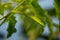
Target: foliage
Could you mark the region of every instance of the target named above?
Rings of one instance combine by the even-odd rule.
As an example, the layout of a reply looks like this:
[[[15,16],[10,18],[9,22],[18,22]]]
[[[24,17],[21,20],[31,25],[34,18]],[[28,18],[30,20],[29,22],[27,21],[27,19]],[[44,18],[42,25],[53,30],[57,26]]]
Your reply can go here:
[[[52,21],[51,17],[53,16],[55,16],[55,14],[54,14],[51,16],[49,13],[48,15],[49,12],[45,10],[42,9],[38,3],[38,0],[11,0],[11,2],[9,3],[1,2],[0,5],[0,15],[2,15],[2,17],[0,17],[0,20],[2,20],[4,21],[0,24],[0,26],[4,23],[8,21],[9,21],[8,30],[7,28],[8,33],[7,37],[9,37],[13,34],[12,33],[16,32],[15,26],[16,22],[16,20],[14,16],[16,14],[22,15],[21,16],[23,19],[23,23],[24,21],[23,26],[25,28],[26,34],[30,39],[31,40],[35,40],[36,36],[37,38],[39,34],[40,36],[44,30],[44,28],[47,22],[48,24],[48,25],[50,32],[50,37],[49,35],[50,38],[49,39],[51,40],[52,34],[53,34],[52,29],[53,26],[56,26],[57,29],[58,27],[60,31],[60,26],[52,22]],[[60,17],[59,19],[60,15],[59,17],[60,13],[60,0],[54,0],[55,10],[57,11],[52,12],[54,13],[55,12],[56,13],[56,16],[60,22]],[[6,15],[4,15],[4,11],[6,10],[10,10],[10,12]],[[13,4],[15,2],[18,4],[14,9]],[[12,2],[13,2],[13,3],[12,4]],[[4,19],[5,20],[3,20],[3,19]]]

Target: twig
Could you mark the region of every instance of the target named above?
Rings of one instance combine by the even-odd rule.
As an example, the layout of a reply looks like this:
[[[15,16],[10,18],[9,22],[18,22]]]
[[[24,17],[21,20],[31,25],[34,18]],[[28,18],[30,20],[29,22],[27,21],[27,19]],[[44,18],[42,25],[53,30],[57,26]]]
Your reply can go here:
[[[6,15],[1,17],[0,20],[1,20],[8,17],[8,16],[12,14],[12,12],[20,6],[24,1],[24,0],[22,2],[18,4],[15,8]]]

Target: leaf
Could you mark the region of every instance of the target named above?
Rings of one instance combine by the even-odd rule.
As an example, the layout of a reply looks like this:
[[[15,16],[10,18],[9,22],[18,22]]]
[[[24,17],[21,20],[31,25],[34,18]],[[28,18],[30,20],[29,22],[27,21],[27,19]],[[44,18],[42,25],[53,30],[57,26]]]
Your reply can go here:
[[[1,3],[0,5],[0,14],[3,15],[4,13],[4,7]]]
[[[31,20],[32,19],[38,23],[43,26],[45,25],[42,21],[42,20],[34,16],[30,16]]]
[[[7,37],[9,37],[14,33],[16,32],[15,26],[16,22],[15,18],[12,14],[9,18],[9,22],[8,29],[7,28],[8,33]]]
[[[42,20],[34,16],[29,16],[31,17],[26,17],[24,20],[24,24],[23,25],[25,29],[26,30],[23,30],[27,32],[24,32],[28,34],[29,31],[35,30],[36,31],[35,34],[37,36],[41,34],[44,30],[43,31],[45,24],[46,23],[42,22]],[[40,23],[41,22],[43,23]]]
[[[60,0],[54,0],[54,3],[57,14],[58,19],[60,20]]]

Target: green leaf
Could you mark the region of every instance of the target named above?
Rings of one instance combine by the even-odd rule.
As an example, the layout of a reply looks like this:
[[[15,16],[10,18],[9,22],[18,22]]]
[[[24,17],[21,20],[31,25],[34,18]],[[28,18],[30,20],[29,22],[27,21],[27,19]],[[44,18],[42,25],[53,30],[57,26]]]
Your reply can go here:
[[[7,28],[8,33],[7,37],[9,37],[14,33],[16,32],[15,26],[16,22],[15,17],[12,15],[11,15],[8,20],[9,20],[8,30]]]
[[[41,34],[44,30],[43,30],[45,26],[45,23],[40,19],[34,16],[27,16],[29,17],[25,17],[23,27],[24,25],[25,30],[23,31],[27,31],[24,33],[28,33],[30,31],[35,30],[36,31],[35,34],[37,36]]]
[[[57,14],[58,19],[60,20],[60,0],[54,0],[54,3]]]
[[[43,26],[45,25],[42,21],[42,20],[34,16],[30,16],[31,20],[32,19],[38,23]]]
[[[1,3],[0,5],[0,14],[3,15],[4,13],[4,7]]]

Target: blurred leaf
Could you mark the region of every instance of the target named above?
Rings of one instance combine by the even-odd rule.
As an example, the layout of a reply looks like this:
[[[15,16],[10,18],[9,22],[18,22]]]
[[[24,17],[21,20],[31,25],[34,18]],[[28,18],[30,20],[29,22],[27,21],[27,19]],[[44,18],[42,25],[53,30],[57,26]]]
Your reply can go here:
[[[42,21],[42,20],[34,16],[30,16],[31,20],[32,19],[38,23],[43,26],[45,25]]]
[[[30,31],[35,30],[36,31],[35,34],[36,36],[41,34],[43,31],[43,29],[45,25],[45,23],[43,22],[42,21],[42,20],[37,18],[33,16],[29,16],[31,17],[26,17],[24,20],[24,24],[23,25],[25,29],[26,33],[28,33]],[[41,22],[43,23],[41,23],[39,22]]]
[[[5,16],[3,17],[5,18],[1,24],[0,25],[1,25],[6,22],[9,21],[8,30],[7,28],[8,33],[7,37],[10,37],[13,33],[17,32],[16,31],[15,27],[14,29],[16,22],[14,15],[13,14],[15,13],[10,12],[12,13],[9,13]]]
[[[15,27],[16,21],[14,16],[12,15],[11,15],[8,20],[9,20],[8,30],[7,28],[8,33],[7,37],[10,37],[12,34],[13,33],[17,32],[16,31]]]
[[[10,37],[12,34],[12,33],[16,32],[16,29],[14,28],[16,23],[15,17],[13,16],[12,15],[9,19],[9,25],[7,30],[8,32],[8,36],[6,37]]]

